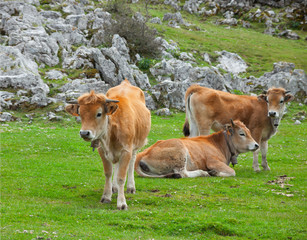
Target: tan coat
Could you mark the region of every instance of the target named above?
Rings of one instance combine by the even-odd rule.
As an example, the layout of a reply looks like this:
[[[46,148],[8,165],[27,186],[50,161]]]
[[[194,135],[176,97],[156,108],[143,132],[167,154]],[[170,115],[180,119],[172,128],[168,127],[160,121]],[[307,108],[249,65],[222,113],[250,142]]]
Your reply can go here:
[[[110,89],[106,94],[96,94],[93,92],[85,94],[78,98],[78,104],[74,104],[66,106],[66,111],[73,115],[80,115],[82,126],[80,132],[80,136],[87,141],[91,141],[93,147],[98,147],[98,151],[103,162],[106,181],[102,197],[100,202],[107,203],[111,202],[112,192],[118,192],[117,207],[124,210],[128,208],[124,194],[124,187],[128,170],[127,193],[135,193],[134,170],[134,164],[137,150],[145,145],[147,140],[151,125],[151,119],[150,112],[146,107],[144,94],[140,88],[131,85],[126,79],[120,85]],[[112,184],[112,174],[113,168],[112,164],[114,164],[114,175]]]
[[[216,176],[235,176],[235,171],[228,166],[231,161],[231,157],[240,153],[256,150],[259,146],[251,136],[250,132],[243,123],[239,121],[235,121],[232,125],[227,125],[226,129],[210,135],[190,138],[171,139],[167,140],[159,141],[153,145],[137,155],[135,166],[135,170],[140,176],[147,177],[170,177],[174,178],[185,177]]]
[[[258,97],[232,94],[196,85],[192,85],[187,91],[185,96],[186,108],[186,121],[184,127],[184,132],[185,136],[195,137],[201,135],[208,135],[211,128],[215,131],[219,131],[223,125],[230,121],[228,119],[237,119],[243,122],[250,130],[253,138],[259,143],[262,156],[262,165],[265,170],[270,170],[266,157],[268,145],[268,141],[276,132],[286,106],[285,104],[293,99],[292,95],[282,88],[272,88],[259,96]],[[258,150],[254,154],[253,167],[255,171],[259,171],[258,156]]]

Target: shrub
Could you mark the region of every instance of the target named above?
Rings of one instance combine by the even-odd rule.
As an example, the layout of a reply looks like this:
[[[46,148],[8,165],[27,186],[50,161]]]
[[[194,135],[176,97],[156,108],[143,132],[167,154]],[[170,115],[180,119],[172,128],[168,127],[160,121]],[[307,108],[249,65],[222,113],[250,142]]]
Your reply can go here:
[[[161,53],[161,40],[156,40],[157,34],[155,30],[151,29],[146,25],[146,21],[139,20],[133,17],[133,11],[125,1],[121,0],[113,0],[106,5],[105,10],[113,14],[114,19],[115,17],[115,23],[110,26],[104,26],[107,34],[106,38],[106,42],[111,45],[112,39],[114,34],[117,34],[122,37],[126,39],[130,52],[131,58],[134,59],[134,56],[138,53],[143,56],[150,57],[158,57]]]
[[[151,64],[151,60],[147,58],[142,58],[138,63],[138,67],[141,69],[145,70],[149,69]]]

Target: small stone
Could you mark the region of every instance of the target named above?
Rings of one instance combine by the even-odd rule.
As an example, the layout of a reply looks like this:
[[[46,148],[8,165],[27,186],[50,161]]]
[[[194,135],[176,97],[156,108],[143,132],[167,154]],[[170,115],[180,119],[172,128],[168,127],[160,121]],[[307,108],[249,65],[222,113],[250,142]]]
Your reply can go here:
[[[294,124],[295,125],[300,125],[302,123],[298,120],[296,120]]]

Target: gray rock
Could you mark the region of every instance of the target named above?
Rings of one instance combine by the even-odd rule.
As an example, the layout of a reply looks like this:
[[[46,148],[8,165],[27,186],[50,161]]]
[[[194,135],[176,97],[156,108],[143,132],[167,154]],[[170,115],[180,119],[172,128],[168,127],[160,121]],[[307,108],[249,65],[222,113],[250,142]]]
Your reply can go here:
[[[88,29],[88,17],[84,14],[80,14],[82,15],[70,15],[66,17],[65,24],[69,24],[76,27],[77,28],[82,31]]]
[[[116,33],[113,37],[112,42],[112,46],[116,48],[123,58],[124,57],[128,62],[130,61],[129,48],[127,46],[127,41],[123,38],[122,38],[117,34]]]
[[[54,113],[52,112],[48,112],[47,115],[48,120],[51,121],[60,121],[64,118],[62,116],[58,116]]]
[[[60,12],[54,11],[41,11],[40,14],[43,18],[50,19],[58,19],[62,17],[62,14]]]
[[[21,53],[18,49],[11,47],[4,46],[0,46],[0,61],[2,64],[0,68],[0,88],[10,88],[30,90],[34,95],[41,94],[40,98],[44,101],[46,100],[46,96],[49,91],[49,87],[42,81],[38,72],[37,64],[30,59],[21,54]]]
[[[64,96],[61,95],[56,97],[59,99],[65,99],[66,102],[67,98],[69,100],[72,98],[76,98],[83,94],[91,91],[92,90],[99,93],[106,93],[107,91],[110,87],[110,85],[102,81],[95,78],[90,78],[92,79],[76,79],[66,84],[60,88],[60,91],[66,95]]]
[[[63,105],[61,105],[54,110],[56,112],[64,112],[65,110]]]
[[[298,35],[294,32],[291,31],[293,30],[286,30],[278,34],[279,37],[284,37],[289,39],[296,40],[300,39],[299,35]]]
[[[221,51],[223,52],[215,52],[220,55],[218,59],[218,60],[220,63],[220,64],[216,66],[219,67],[231,73],[236,74],[240,73],[245,72],[248,66],[240,56],[234,53],[232,53],[225,51]]]
[[[180,60],[185,61],[195,61],[195,58],[194,58],[192,53],[181,52],[179,58]]]
[[[77,15],[84,14],[84,12],[83,8],[81,4],[73,0],[65,0],[67,1],[63,2],[63,12],[65,13]]]
[[[201,2],[202,4],[202,1],[194,0],[188,0],[190,1],[185,1],[185,5],[184,3],[183,9],[191,14],[199,13],[200,9],[200,7],[199,9]]]
[[[172,7],[177,11],[181,10],[180,9],[179,2],[178,0],[164,0],[164,4],[166,5],[170,5]]]
[[[210,57],[208,53],[204,53],[203,58],[204,58],[204,62],[205,61],[211,65],[211,62]]]
[[[11,114],[7,112],[2,112],[4,113],[0,113],[0,122],[5,122],[14,121],[14,119],[12,115],[13,114]]]
[[[157,110],[155,113],[156,115],[161,116],[168,116],[172,115],[172,114],[168,108],[164,108]]]
[[[228,19],[221,20],[217,20],[216,24],[227,25],[232,26],[236,26],[238,24],[238,20],[234,18],[226,18]]]
[[[294,122],[294,125],[300,125],[301,123],[301,121],[297,120]]]
[[[245,28],[251,28],[251,26],[250,22],[246,21],[242,21],[242,26]]]
[[[278,62],[273,64],[273,73],[284,72],[290,72],[294,70],[295,68],[295,64],[287,62]]]
[[[74,69],[91,68],[89,69],[94,68],[93,60],[93,56],[92,55],[94,50],[92,48],[88,48],[84,46],[81,46],[74,52],[72,56],[68,57],[65,58],[62,64],[63,68]]]
[[[186,24],[182,17],[181,13],[179,12],[177,12],[173,14],[172,13],[168,13],[164,14],[162,22],[163,21],[168,21],[173,20],[174,22],[175,23],[180,25],[184,25]]]
[[[154,110],[158,107],[157,106],[151,95],[150,95],[146,92],[144,92],[145,96],[146,107],[150,110]]]
[[[159,24],[161,25],[162,23],[161,19],[159,17],[155,17],[151,19],[150,18],[150,23]]]
[[[10,92],[4,91],[0,91],[0,97],[4,99],[10,99],[15,97],[15,94]]]
[[[307,95],[307,77],[304,71],[300,69],[294,69],[294,64],[284,62],[274,63],[274,68],[272,72],[265,73],[264,75],[258,78],[252,77],[248,79],[235,77],[232,80],[231,84],[233,88],[241,91],[247,93],[259,90],[265,90],[271,87],[282,87],[290,91],[296,98],[296,100],[300,100],[304,101]]]
[[[46,71],[46,76],[44,76],[48,79],[64,79],[62,78],[68,75],[64,74],[60,71],[55,70],[51,70],[47,72]]]

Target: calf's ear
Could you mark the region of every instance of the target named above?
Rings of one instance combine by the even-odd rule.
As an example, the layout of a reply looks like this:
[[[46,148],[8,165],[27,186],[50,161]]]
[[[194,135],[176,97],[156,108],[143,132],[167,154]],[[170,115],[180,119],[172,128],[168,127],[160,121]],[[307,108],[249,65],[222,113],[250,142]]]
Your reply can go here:
[[[72,115],[75,116],[79,116],[79,104],[70,104],[65,107],[66,112],[67,112]]]
[[[109,102],[105,104],[105,110],[107,115],[111,115],[112,114],[117,110],[118,106],[119,105],[114,102]]]
[[[284,100],[285,102],[289,102],[293,100],[294,98],[295,97],[291,94],[286,94]]]
[[[267,102],[267,95],[265,94],[261,94],[257,96],[258,100],[263,100]]]

